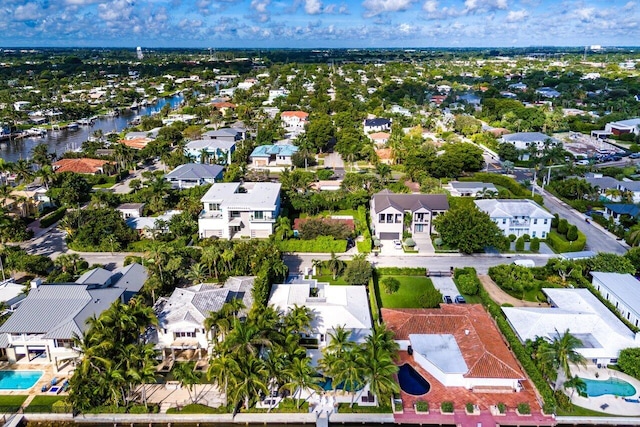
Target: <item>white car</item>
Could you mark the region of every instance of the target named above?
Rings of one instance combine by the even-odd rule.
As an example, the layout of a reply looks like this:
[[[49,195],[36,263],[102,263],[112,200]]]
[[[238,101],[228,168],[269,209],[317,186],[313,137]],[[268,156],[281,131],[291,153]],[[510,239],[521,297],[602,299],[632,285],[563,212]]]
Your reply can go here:
[[[403,250],[403,246],[400,240],[393,240],[393,244],[395,249]]]

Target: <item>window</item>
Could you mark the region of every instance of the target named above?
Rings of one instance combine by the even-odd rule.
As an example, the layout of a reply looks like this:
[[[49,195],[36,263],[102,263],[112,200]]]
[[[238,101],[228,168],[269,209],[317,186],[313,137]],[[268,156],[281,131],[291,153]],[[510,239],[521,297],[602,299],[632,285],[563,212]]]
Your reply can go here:
[[[195,332],[175,332],[174,335],[175,338],[184,338],[186,337],[195,338],[196,334]]]
[[[264,219],[264,212],[262,211],[258,211],[254,212],[254,219]]]
[[[532,237],[536,237],[536,231],[533,231],[532,233]]]
[[[548,219],[544,219],[544,224],[547,225],[548,221]]]
[[[401,223],[402,221],[402,214],[395,214],[395,223]]]
[[[537,218],[533,220],[533,224],[537,224]]]
[[[546,238],[546,233],[544,230],[542,233],[542,238]]]
[[[393,223],[394,221],[393,222],[394,215],[392,214],[387,214],[387,221],[385,222],[389,223]]]
[[[72,348],[73,342],[73,340],[69,339],[56,339],[55,342],[55,346],[58,348]]]
[[[209,203],[209,210],[211,211],[215,211],[220,210],[220,204],[216,203]]]
[[[506,218],[503,218],[502,220],[502,224],[506,224]]]
[[[385,223],[385,214],[379,214],[379,218],[378,222],[381,223]]]
[[[240,212],[238,211],[231,211],[229,212],[230,218],[237,218],[241,216]]]

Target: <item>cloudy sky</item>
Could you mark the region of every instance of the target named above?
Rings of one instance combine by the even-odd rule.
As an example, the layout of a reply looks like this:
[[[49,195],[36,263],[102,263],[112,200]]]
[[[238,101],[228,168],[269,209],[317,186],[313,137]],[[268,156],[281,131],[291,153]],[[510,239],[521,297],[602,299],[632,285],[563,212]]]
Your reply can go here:
[[[468,47],[550,45],[568,46],[589,45],[640,45],[640,16],[638,0],[352,0],[0,0],[0,47],[20,46],[179,47]]]

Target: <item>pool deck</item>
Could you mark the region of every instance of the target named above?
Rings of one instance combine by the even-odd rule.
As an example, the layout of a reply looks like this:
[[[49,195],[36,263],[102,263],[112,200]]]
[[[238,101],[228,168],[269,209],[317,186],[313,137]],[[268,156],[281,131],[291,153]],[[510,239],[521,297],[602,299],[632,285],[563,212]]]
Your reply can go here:
[[[569,391],[572,403],[581,407],[612,415],[635,416],[640,416],[640,403],[627,402],[622,397],[618,397],[611,395],[606,395],[595,397],[580,397],[576,391],[573,394]],[[635,396],[629,396],[630,399],[640,399],[640,381],[624,373],[606,368],[598,368],[592,364],[585,367],[572,367],[572,374],[577,375],[582,378],[604,381],[610,378],[616,378],[631,383],[636,390]]]
[[[63,382],[71,377],[73,368],[72,366],[68,366],[58,372],[54,372],[54,366],[48,363],[36,363],[35,360],[30,362],[24,361],[19,361],[18,363],[10,364],[7,362],[0,362],[0,370],[40,371],[44,372],[39,380],[32,387],[25,389],[0,390],[0,395],[28,395],[28,399],[24,402],[23,407],[27,406],[36,395],[47,395],[51,396],[56,395],[63,396],[69,393],[52,393],[48,391],[42,392],[42,387],[46,385],[50,387],[52,379],[57,378],[57,385],[62,386]]]

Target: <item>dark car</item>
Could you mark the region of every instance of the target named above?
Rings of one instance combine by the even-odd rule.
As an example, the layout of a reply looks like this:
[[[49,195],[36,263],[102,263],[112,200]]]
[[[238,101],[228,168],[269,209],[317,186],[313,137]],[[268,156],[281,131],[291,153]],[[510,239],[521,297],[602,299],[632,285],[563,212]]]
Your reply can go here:
[[[640,159],[640,153],[632,153],[629,157],[629,158],[634,159]]]
[[[465,298],[463,296],[459,295],[455,297],[455,303],[460,304],[465,304],[466,302]]]
[[[446,295],[443,298],[444,302],[447,304],[452,304],[453,302],[452,298],[450,296]]]

